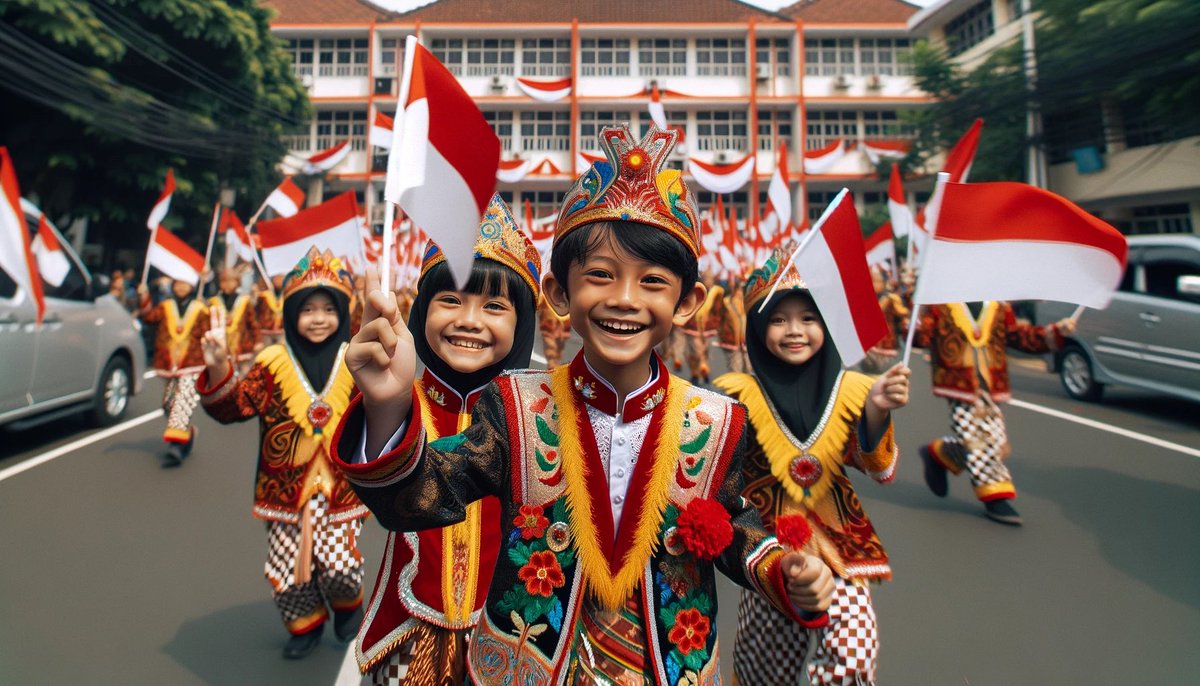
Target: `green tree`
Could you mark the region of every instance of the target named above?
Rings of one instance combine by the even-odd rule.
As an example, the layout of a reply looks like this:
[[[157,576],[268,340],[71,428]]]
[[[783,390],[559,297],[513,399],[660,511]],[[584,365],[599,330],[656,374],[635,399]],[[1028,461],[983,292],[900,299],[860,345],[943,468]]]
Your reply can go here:
[[[143,249],[147,238],[144,221],[170,167],[174,167],[178,184],[167,226],[182,232],[194,246],[202,248],[213,206],[223,188],[237,191],[237,208],[245,217],[280,178],[274,167],[287,151],[281,136],[306,125],[310,111],[305,89],[292,74],[288,55],[269,31],[270,13],[254,0],[10,0],[0,4],[0,65],[5,71],[5,106],[0,109],[0,143],[10,147],[25,195],[37,195],[46,213],[57,221],[90,218],[89,240],[105,245],[107,264],[116,248]]]

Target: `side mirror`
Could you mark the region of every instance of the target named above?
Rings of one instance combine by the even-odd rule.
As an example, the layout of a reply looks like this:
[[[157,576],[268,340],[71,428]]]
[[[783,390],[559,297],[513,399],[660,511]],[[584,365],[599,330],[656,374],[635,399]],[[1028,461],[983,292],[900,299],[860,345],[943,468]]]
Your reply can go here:
[[[1184,275],[1177,278],[1177,292],[1180,294],[1195,297],[1200,297],[1200,275]]]
[[[90,288],[91,296],[93,300],[97,299],[109,293],[111,288],[111,277],[103,274],[95,274],[92,279]]]

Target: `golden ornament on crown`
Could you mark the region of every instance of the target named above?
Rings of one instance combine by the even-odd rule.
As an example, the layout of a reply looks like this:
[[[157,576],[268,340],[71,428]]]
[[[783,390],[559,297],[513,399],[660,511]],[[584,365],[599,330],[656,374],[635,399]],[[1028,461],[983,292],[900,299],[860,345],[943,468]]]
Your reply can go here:
[[[311,246],[308,252],[284,278],[282,286],[282,296],[284,300],[301,290],[319,287],[325,287],[344,294],[351,299],[354,286],[351,275],[345,268],[341,260],[330,251],[319,252],[316,246]]]
[[[808,287],[794,265],[787,264],[796,247],[793,241],[774,249],[764,265],[752,271],[747,278],[744,288],[745,296],[745,305],[748,310],[753,306],[757,306],[762,299],[769,293],[775,282],[779,281],[777,292],[782,293],[791,290],[806,290]],[[786,271],[781,270],[786,265]]]

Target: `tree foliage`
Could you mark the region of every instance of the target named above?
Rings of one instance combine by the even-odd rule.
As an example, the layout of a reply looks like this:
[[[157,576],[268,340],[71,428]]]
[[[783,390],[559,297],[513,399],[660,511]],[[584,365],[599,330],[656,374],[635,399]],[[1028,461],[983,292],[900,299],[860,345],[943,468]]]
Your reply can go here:
[[[59,222],[87,216],[92,222],[90,239],[112,247],[143,248],[146,239],[144,219],[161,188],[168,167],[174,167],[178,186],[166,226],[182,231],[197,246],[207,233],[212,206],[224,187],[237,191],[237,207],[245,217],[279,179],[274,167],[287,151],[281,136],[306,124],[311,112],[304,89],[291,72],[289,57],[269,31],[270,14],[254,0],[10,0],[0,4],[0,64],[8,76],[2,83],[5,105],[0,111],[0,142],[11,149],[24,195],[36,195],[47,214]]]

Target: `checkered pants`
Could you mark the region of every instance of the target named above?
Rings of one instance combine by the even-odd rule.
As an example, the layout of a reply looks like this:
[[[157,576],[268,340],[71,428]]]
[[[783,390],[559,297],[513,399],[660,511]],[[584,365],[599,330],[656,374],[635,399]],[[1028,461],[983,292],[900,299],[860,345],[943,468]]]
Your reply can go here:
[[[808,682],[814,686],[854,686],[875,683],[878,648],[878,638],[875,614],[868,588],[835,576],[835,592],[829,615],[829,623],[825,628],[809,630],[779,612],[757,593],[743,589],[738,614],[738,624],[734,650],[734,671],[737,686],[790,686],[802,684],[802,675],[807,672]]]
[[[274,601],[289,631],[296,635],[313,630],[328,618],[327,604],[337,611],[349,611],[359,606],[362,600],[363,562],[356,543],[362,524],[361,519],[335,524],[329,524],[327,513],[328,502],[324,494],[319,493],[310,500],[303,515],[312,519],[311,579],[299,584],[296,579],[297,565],[301,552],[302,526],[275,522],[268,522],[269,550],[264,574],[273,587]]]
[[[935,442],[935,452],[942,463],[952,472],[957,474],[966,469],[976,493],[981,499],[986,500],[997,494],[1015,495],[1011,485],[1011,474],[1003,462],[1012,451],[1007,439],[1004,419],[999,407],[986,392],[982,392],[979,398],[972,403],[950,400],[953,434],[942,438],[940,442]]]
[[[409,644],[404,644],[394,651],[385,659],[373,667],[368,676],[370,686],[404,686],[412,656]],[[364,678],[364,684],[368,682]]]
[[[167,415],[167,428],[163,435],[164,441],[182,443],[187,441],[192,433],[191,418],[200,400],[196,384],[199,372],[185,374],[168,379],[164,389],[163,408]]]

